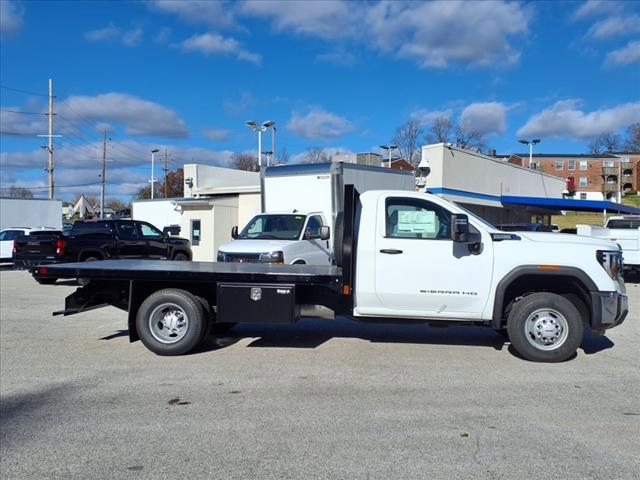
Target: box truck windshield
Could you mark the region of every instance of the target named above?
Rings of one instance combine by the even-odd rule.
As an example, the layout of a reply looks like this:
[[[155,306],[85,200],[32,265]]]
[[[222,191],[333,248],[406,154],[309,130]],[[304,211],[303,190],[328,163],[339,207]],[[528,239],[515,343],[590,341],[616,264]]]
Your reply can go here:
[[[305,221],[306,215],[280,214],[275,215],[256,215],[239,234],[237,239],[265,239],[288,240],[298,240]]]

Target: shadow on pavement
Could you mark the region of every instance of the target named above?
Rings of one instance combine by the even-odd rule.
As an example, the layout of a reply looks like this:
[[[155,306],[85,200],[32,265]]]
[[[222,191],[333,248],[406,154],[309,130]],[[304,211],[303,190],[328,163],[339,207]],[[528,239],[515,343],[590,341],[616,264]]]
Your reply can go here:
[[[313,319],[304,319],[294,325],[271,325],[249,324],[238,325],[225,334],[214,336],[193,353],[201,353],[226,347],[244,339],[255,339],[247,346],[253,348],[290,348],[313,349],[334,338],[352,338],[377,343],[435,344],[444,345],[467,345],[491,347],[497,350],[502,350],[506,339],[489,328],[469,326],[431,327],[423,324],[399,325],[359,323],[345,319],[339,319],[332,321]]]

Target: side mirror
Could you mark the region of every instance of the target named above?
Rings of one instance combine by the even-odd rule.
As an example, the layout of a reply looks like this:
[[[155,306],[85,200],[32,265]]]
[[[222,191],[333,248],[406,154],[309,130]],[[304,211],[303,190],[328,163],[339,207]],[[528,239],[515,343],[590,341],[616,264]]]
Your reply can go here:
[[[464,214],[451,214],[451,238],[454,242],[467,243],[469,242],[469,223],[468,216]]]
[[[231,230],[231,235],[232,239],[236,239],[239,237],[238,232],[238,228],[237,226],[233,226]]]
[[[330,227],[328,226],[321,226],[320,229],[320,239],[323,240],[329,240],[330,238]]]

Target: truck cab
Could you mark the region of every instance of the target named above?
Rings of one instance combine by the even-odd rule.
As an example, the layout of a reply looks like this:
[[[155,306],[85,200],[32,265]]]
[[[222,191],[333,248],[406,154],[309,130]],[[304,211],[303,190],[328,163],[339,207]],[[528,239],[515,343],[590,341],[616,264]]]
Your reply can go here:
[[[237,227],[232,228],[232,241],[220,247],[217,253],[217,261],[222,262],[252,263],[299,264],[326,265],[332,264],[332,250],[330,246],[330,229],[322,212],[301,212],[294,210],[289,212],[264,213],[254,216],[246,226],[239,233]]]

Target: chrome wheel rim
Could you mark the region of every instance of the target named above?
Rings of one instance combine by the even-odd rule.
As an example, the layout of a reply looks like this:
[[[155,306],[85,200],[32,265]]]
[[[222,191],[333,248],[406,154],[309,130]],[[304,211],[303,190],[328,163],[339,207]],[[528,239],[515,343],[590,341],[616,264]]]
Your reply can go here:
[[[166,344],[171,344],[179,341],[187,334],[189,321],[186,312],[179,306],[173,303],[163,303],[155,308],[149,317],[149,328],[152,335],[157,341]]]
[[[566,341],[568,334],[568,324],[564,316],[556,310],[547,308],[534,311],[527,319],[524,326],[526,338],[531,345],[538,349],[547,351],[557,349]]]

